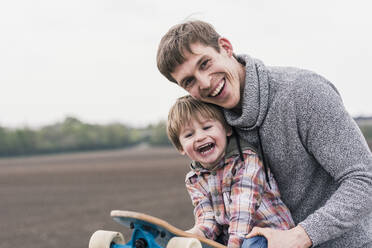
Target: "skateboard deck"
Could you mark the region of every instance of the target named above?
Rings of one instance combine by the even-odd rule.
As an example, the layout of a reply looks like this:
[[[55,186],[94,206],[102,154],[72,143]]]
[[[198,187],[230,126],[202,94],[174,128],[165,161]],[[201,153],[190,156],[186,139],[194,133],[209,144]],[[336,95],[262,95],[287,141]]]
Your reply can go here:
[[[156,244],[160,246],[158,247],[166,247],[170,239],[174,237],[197,238],[195,239],[199,240],[203,248],[228,248],[212,240],[189,233],[175,227],[163,220],[146,214],[135,212],[129,211],[113,210],[111,212],[111,216],[116,222],[129,228],[133,229],[132,239],[129,243],[135,244],[136,238],[148,235],[157,243],[152,246],[151,243],[147,246],[151,248],[156,246]]]

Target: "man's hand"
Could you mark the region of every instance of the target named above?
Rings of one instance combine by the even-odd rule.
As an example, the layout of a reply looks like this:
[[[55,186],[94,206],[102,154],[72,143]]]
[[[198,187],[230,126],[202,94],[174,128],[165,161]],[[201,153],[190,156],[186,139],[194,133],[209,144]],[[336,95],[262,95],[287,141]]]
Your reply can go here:
[[[311,247],[312,243],[305,230],[299,225],[289,230],[279,230],[275,229],[267,228],[254,227],[250,233],[245,238],[250,238],[257,235],[264,236],[268,241],[268,248],[306,248]]]

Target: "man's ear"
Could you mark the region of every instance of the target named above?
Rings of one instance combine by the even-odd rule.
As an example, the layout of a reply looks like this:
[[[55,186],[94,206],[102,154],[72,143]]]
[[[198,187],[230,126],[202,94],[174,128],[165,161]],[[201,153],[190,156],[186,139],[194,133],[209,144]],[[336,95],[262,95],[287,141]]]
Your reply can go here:
[[[231,136],[233,132],[232,133],[232,128],[229,126],[226,130],[226,134],[227,136]]]
[[[218,39],[218,43],[220,47],[220,49],[222,49],[227,52],[228,55],[231,56],[233,55],[233,48],[230,42],[227,38],[221,37]]]

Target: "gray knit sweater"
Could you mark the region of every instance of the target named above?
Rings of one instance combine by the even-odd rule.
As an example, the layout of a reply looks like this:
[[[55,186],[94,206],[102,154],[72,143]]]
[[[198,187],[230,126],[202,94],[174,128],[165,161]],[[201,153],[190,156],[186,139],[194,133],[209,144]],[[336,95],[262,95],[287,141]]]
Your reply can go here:
[[[332,84],[322,77],[312,72],[295,68],[267,67],[257,60],[245,55],[238,57],[246,62],[246,82],[241,101],[242,107],[241,111],[223,110],[229,124],[236,127],[238,132],[244,139],[258,147],[258,140],[257,130],[259,130],[260,137],[264,155],[278,183],[282,198],[291,211],[294,221],[303,227],[316,247],[372,247],[372,156],[362,134],[356,124],[346,111],[343,105],[340,95]]]

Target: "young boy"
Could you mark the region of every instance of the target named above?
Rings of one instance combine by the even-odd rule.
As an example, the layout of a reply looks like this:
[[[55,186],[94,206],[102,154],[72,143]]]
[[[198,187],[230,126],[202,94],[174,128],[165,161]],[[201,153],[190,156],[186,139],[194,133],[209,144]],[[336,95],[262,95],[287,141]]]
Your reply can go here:
[[[252,230],[253,226],[281,229],[289,229],[295,226],[288,209],[281,200],[277,185],[269,169],[264,167],[254,147],[233,136],[233,130],[226,122],[221,111],[214,105],[201,102],[189,96],[185,96],[178,99],[169,112],[167,127],[167,133],[170,140],[181,154],[186,155],[192,160],[191,170],[186,177],[186,187],[194,205],[195,225],[188,231],[214,240],[218,240],[229,247],[267,247],[266,239],[259,235],[244,241],[244,237]]]

